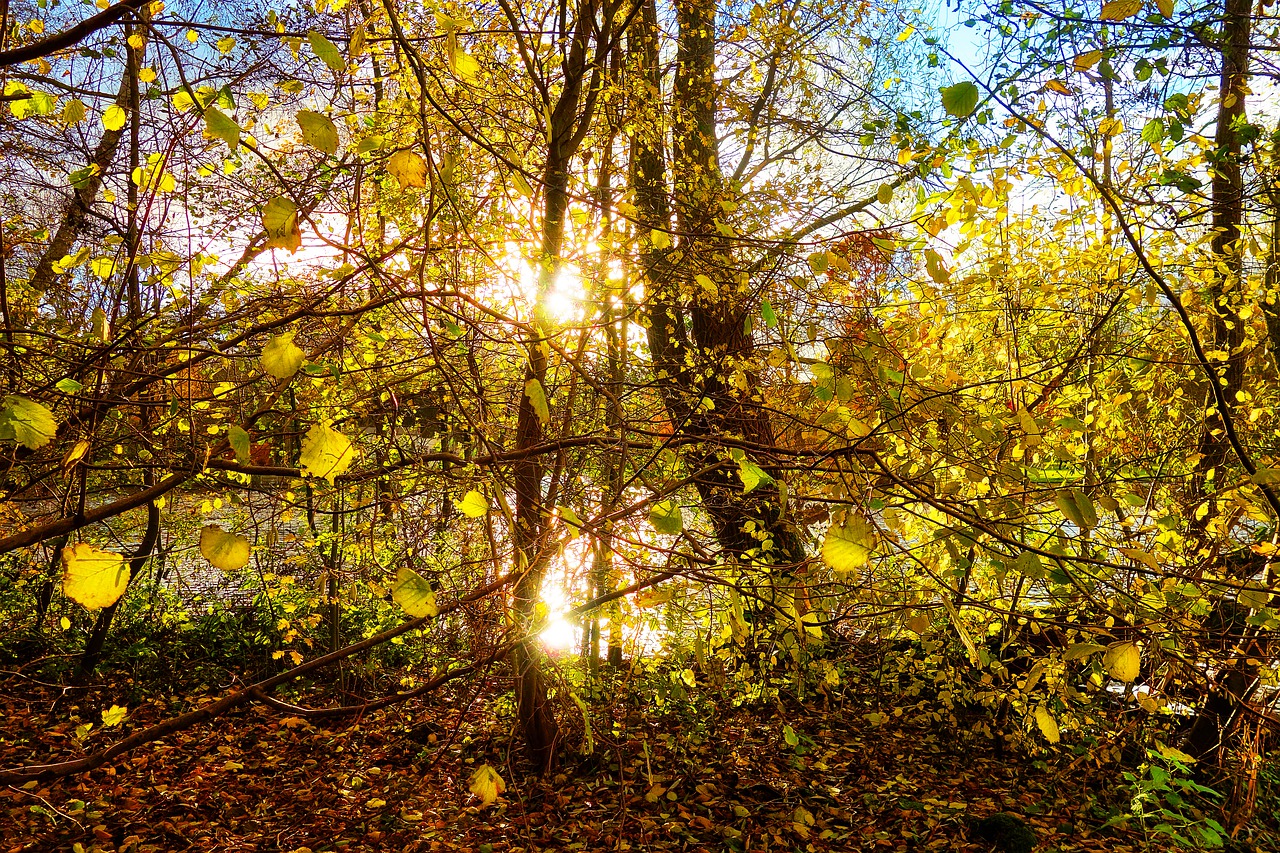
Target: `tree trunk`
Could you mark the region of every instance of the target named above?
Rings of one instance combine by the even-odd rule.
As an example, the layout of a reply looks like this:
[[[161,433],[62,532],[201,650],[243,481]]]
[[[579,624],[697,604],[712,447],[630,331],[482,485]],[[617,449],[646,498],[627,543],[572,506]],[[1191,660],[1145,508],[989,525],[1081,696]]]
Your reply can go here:
[[[1244,297],[1241,291],[1243,267],[1241,236],[1244,200],[1240,129],[1245,121],[1251,27],[1251,3],[1247,0],[1224,0],[1221,36],[1221,64],[1220,91],[1211,174],[1211,251],[1218,273],[1210,288],[1213,299],[1211,318],[1213,349],[1226,353],[1225,360],[1219,361],[1216,381],[1220,381],[1228,411],[1217,411],[1207,418],[1198,449],[1200,456],[1193,481],[1193,497],[1208,502],[1208,509],[1193,526],[1207,558],[1218,559],[1217,549],[1208,532],[1210,520],[1221,511],[1214,494],[1224,488],[1232,452],[1223,421],[1235,418],[1238,394],[1244,387],[1246,324],[1240,313]],[[1237,664],[1222,667],[1183,743],[1186,751],[1201,761],[1216,762],[1246,687],[1253,679]]]
[[[649,317],[649,343],[662,398],[676,432],[698,441],[687,452],[686,467],[700,473],[694,482],[703,505],[713,523],[718,543],[732,557],[773,566],[784,576],[807,557],[796,528],[785,522],[777,485],[762,485],[748,494],[719,440],[723,437],[737,437],[764,448],[776,441],[752,368],[753,343],[743,327],[755,300],[738,294],[747,270],[736,260],[732,239],[718,216],[728,196],[720,170],[716,133],[715,34],[716,0],[677,0],[677,60],[671,116],[673,195],[678,241],[673,249],[658,235],[671,232],[661,114],[646,106],[660,99],[656,10],[650,0],[631,26],[628,53],[639,77],[632,143],[631,180],[640,224],[651,232],[641,252]],[[778,481],[781,475],[764,460],[761,466]]]

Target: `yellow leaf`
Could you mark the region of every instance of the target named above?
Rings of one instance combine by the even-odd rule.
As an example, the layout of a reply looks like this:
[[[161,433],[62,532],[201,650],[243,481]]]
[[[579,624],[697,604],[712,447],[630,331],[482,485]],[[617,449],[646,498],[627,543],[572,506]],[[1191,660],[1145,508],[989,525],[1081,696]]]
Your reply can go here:
[[[470,791],[481,799],[481,808],[487,807],[496,802],[498,796],[506,790],[505,782],[492,766],[486,764],[478,768],[472,776],[469,787]]]
[[[531,378],[526,381],[525,388],[525,395],[529,400],[532,408],[541,423],[548,424],[550,420],[549,405],[543,386],[536,378]]]
[[[113,704],[110,708],[101,712],[102,723],[104,727],[111,727],[121,724],[127,717],[127,708]]]
[[[77,98],[73,98],[65,102],[62,111],[62,120],[69,125],[78,123],[86,118],[87,108],[83,101]]]
[[[12,395],[0,399],[0,440],[12,440],[31,450],[36,450],[46,445],[57,435],[57,423],[52,412],[42,404],[24,397]]]
[[[877,541],[875,528],[858,513],[850,513],[841,525],[831,525],[824,538],[821,550],[823,561],[836,572],[842,574],[852,572],[866,565]]]
[[[402,190],[412,187],[425,188],[427,175],[427,165],[424,159],[416,153],[408,150],[400,150],[392,154],[387,161],[387,170],[398,182]]]
[[[1090,69],[1098,63],[1102,58],[1102,51],[1098,50],[1094,50],[1079,54],[1073,59],[1073,69],[1078,72],[1082,72]]]
[[[117,104],[113,104],[107,108],[102,117],[102,123],[105,129],[109,131],[118,131],[123,127],[127,120],[127,112]]]
[[[1124,20],[1138,13],[1142,6],[1142,0],[1106,0],[1101,7],[1100,19],[1104,21],[1119,21]]]
[[[1135,643],[1125,642],[1111,645],[1107,650],[1103,658],[1103,665],[1112,678],[1125,683],[1132,683],[1138,676],[1140,671],[1141,655],[1139,648]]]
[[[250,545],[246,538],[223,530],[219,525],[209,525],[202,528],[199,545],[201,554],[215,567],[225,571],[232,571],[243,567],[248,563],[250,556]]]
[[[1047,82],[1044,87],[1045,89],[1062,94],[1072,94],[1072,90],[1063,82],[1059,80],[1054,79]]]
[[[122,555],[94,548],[86,543],[80,543],[72,547],[64,549],[62,553],[64,593],[87,609],[94,610],[112,605],[124,594],[130,577],[130,571]]]
[[[279,196],[268,201],[262,212],[262,224],[268,238],[266,244],[267,248],[282,248],[294,253],[300,247],[301,237],[297,216],[297,206],[287,198]]]
[[[1034,716],[1038,727],[1046,739],[1053,744],[1060,742],[1060,731],[1057,723],[1049,712],[1043,705],[1036,709]]]
[[[1160,567],[1158,562],[1152,554],[1144,550],[1135,548],[1119,548],[1120,552],[1132,559],[1142,563],[1157,572]]]
[[[1174,0],[1156,0],[1157,7],[1162,16],[1166,18],[1171,18],[1173,14],[1175,6]]]
[[[357,455],[357,451],[345,436],[325,424],[316,424],[310,428],[303,442],[300,464],[304,475],[325,478],[332,484],[335,478],[346,471]]]
[[[454,501],[456,507],[467,516],[473,518],[483,517],[490,509],[488,502],[482,493],[476,490],[469,490],[462,499]]]
[[[260,362],[264,370],[274,378],[282,380],[293,376],[302,365],[305,357],[303,350],[293,343],[294,333],[288,333],[272,338],[264,348],[260,357]]]

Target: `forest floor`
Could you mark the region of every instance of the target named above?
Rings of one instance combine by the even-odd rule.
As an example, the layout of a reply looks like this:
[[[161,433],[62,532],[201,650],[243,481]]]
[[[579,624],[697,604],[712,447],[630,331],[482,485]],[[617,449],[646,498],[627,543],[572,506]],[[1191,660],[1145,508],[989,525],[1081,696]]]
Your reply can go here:
[[[998,756],[989,737],[908,714],[894,716],[890,697],[728,709],[706,702],[665,712],[613,699],[613,720],[595,719],[592,756],[574,753],[557,774],[541,780],[524,774],[518,756],[507,755],[510,727],[497,704],[474,701],[497,682],[354,718],[313,722],[256,705],[146,745],[93,772],[52,782],[0,789],[0,851],[479,851],[646,851],[993,850],[993,843],[970,837],[969,820],[1004,811],[1021,816],[1036,834],[1040,851],[1135,851],[1152,849],[1137,831],[1102,826],[1115,807],[1120,768],[1102,765],[1085,752],[1074,757]],[[11,673],[0,676],[0,767],[75,757],[190,707],[182,696],[125,694],[120,676],[73,693]],[[473,772],[489,762],[509,786],[495,804],[484,808],[468,786]],[[130,699],[123,724],[76,738],[76,718],[101,721],[101,711]],[[321,704],[319,689],[289,699]]]

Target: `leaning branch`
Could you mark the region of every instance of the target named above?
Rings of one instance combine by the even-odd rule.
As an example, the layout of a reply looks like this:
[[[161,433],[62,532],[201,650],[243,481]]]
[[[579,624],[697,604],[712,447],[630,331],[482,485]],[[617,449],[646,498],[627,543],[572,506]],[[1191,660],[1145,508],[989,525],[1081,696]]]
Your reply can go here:
[[[142,7],[148,4],[151,0],[122,0],[122,1],[85,20],[76,26],[43,40],[6,51],[0,51],[0,67],[8,67],[50,55],[73,46],[77,44],[96,32],[114,24],[128,14],[136,12]]]

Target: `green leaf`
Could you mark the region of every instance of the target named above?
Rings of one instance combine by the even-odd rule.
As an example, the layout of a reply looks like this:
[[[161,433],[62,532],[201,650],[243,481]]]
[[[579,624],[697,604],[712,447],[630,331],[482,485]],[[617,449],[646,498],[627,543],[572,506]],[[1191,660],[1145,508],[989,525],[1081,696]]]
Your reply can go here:
[[[242,464],[248,464],[251,460],[251,442],[249,434],[242,428],[237,425],[230,428],[228,432],[229,443],[235,453],[237,460]]]
[[[205,110],[204,117],[206,128],[210,136],[223,140],[234,154],[237,149],[241,134],[241,129],[239,124],[215,107],[211,106]]]
[[[545,425],[550,422],[550,415],[548,403],[542,384],[535,378],[530,378],[525,382],[524,394],[529,400],[532,407],[540,422]]]
[[[428,171],[426,162],[421,156],[414,152],[406,150],[399,150],[392,154],[387,160],[387,170],[398,182],[402,190],[413,187],[426,188]]]
[[[493,804],[506,789],[505,783],[496,770],[488,764],[484,764],[473,773],[470,781],[469,790],[481,799],[481,809]]]
[[[679,534],[683,528],[683,521],[682,510],[679,504],[673,499],[666,499],[650,505],[649,520],[654,529],[660,533],[671,535]]]
[[[272,338],[264,348],[259,360],[264,370],[273,377],[279,380],[287,379],[295,374],[301,367],[305,358],[305,352],[293,343],[294,333],[287,333]]]
[[[774,483],[774,478],[750,460],[743,458],[738,461],[739,475],[743,483],[743,493],[747,494],[762,486]]]
[[[858,513],[850,512],[841,525],[832,524],[826,533],[821,550],[823,561],[834,571],[840,574],[850,573],[866,565],[877,544],[876,529]]]
[[[1014,566],[1024,577],[1035,580],[1045,578],[1045,571],[1038,555],[1033,552],[1024,551],[1018,556],[1014,562]]]
[[[1258,468],[1250,478],[1254,484],[1261,485],[1269,485],[1280,484],[1280,468]]]
[[[1071,493],[1086,528],[1091,529],[1097,526],[1098,520],[1098,516],[1093,502],[1087,493],[1078,489],[1072,489]]]
[[[1158,183],[1162,186],[1173,186],[1185,193],[1194,192],[1202,186],[1202,181],[1176,169],[1166,169],[1160,174]],[[1170,136],[1175,136],[1171,131]]]
[[[468,517],[477,518],[486,515],[490,509],[490,505],[482,493],[476,490],[469,490],[462,499],[454,501],[456,508]]]
[[[766,299],[761,301],[761,316],[768,328],[775,328],[778,324],[778,319],[775,311],[769,300]]]
[[[336,153],[339,143],[339,136],[336,126],[332,120],[321,113],[309,110],[301,110],[296,113],[296,120],[300,127],[304,143],[325,154],[332,155]]]
[[[795,748],[799,747],[800,741],[799,737],[794,730],[789,724],[784,724],[783,729],[783,737],[788,746]]]
[[[91,611],[115,604],[125,592],[130,576],[130,571],[122,555],[98,549],[84,542],[62,551],[63,575],[63,591],[70,598]]]
[[[953,116],[961,118],[968,116],[976,109],[980,95],[978,87],[972,81],[964,81],[941,89],[941,102],[945,111]]]
[[[894,195],[893,187],[888,184],[881,184],[877,189],[877,199],[880,204],[885,205],[891,203]]]
[[[73,394],[78,392],[84,388],[83,384],[71,378],[63,378],[56,383],[55,387],[60,391],[66,394]]]
[[[1055,496],[1055,502],[1064,518],[1069,521],[1082,531],[1087,531],[1097,524],[1097,517],[1091,501],[1083,493],[1076,489],[1058,491]],[[1083,507],[1080,501],[1082,497],[1084,502]]]
[[[262,212],[262,224],[268,238],[266,244],[266,248],[282,248],[295,253],[301,243],[301,235],[298,222],[296,205],[290,200],[280,195],[268,201]]]
[[[27,398],[11,395],[3,398],[3,402],[0,406],[0,440],[12,440],[30,450],[36,450],[46,445],[55,437],[57,430],[57,423],[51,411],[43,405]]]
[[[311,427],[304,438],[300,460],[304,476],[321,477],[333,484],[335,478],[347,470],[357,455],[357,451],[346,437],[322,422]]]
[[[1141,139],[1149,144],[1154,145],[1161,143],[1165,136],[1165,126],[1164,121],[1160,118],[1153,118],[1146,123],[1141,132]]]
[[[325,63],[330,69],[336,73],[342,72],[346,68],[346,63],[339,50],[329,39],[319,32],[313,30],[308,33],[307,38],[313,53]]]
[[[202,528],[199,543],[200,552],[205,559],[215,567],[224,571],[232,571],[242,568],[249,562],[251,551],[247,538],[226,531],[217,525],[209,525]]]
[[[438,612],[434,590],[428,581],[406,566],[398,568],[396,580],[392,588],[392,599],[412,618],[435,617]]]

